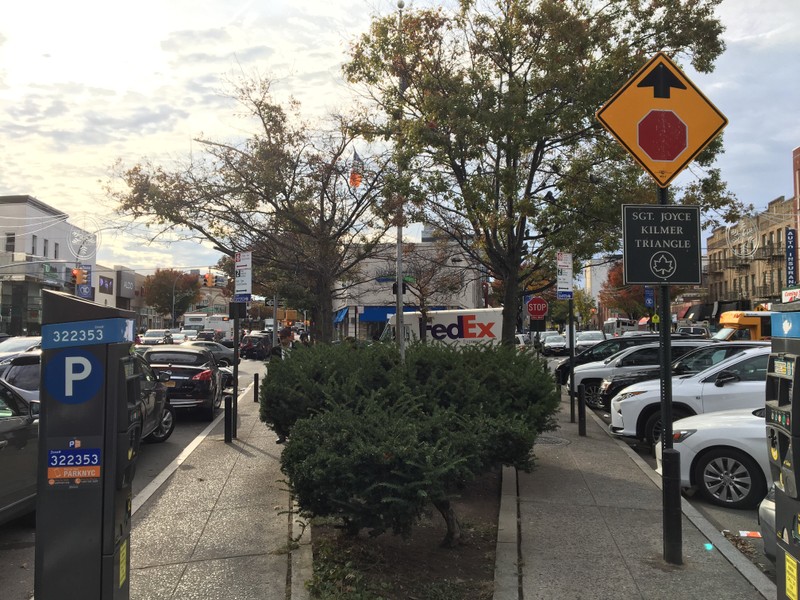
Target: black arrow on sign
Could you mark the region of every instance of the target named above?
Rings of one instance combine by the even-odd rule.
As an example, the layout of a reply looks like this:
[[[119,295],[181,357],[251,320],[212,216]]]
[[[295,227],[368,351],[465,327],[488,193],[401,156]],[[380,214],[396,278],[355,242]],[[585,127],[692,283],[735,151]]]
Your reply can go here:
[[[661,63],[653,68],[637,86],[641,88],[646,87],[654,87],[654,98],[670,98],[670,88],[685,89],[687,88],[668,67]]]

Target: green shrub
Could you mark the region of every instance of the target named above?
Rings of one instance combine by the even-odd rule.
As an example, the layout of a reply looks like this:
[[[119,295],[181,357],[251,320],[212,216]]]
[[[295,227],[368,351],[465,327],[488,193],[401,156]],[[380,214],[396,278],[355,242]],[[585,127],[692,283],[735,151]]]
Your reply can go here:
[[[387,530],[406,535],[430,501],[448,521],[448,538],[457,526],[449,501],[451,494],[479,474],[497,464],[509,464],[525,470],[532,467],[531,449],[538,433],[552,428],[560,397],[543,362],[505,347],[462,347],[417,344],[408,347],[404,364],[394,346],[379,344],[367,347],[341,346],[317,346],[294,351],[287,360],[273,362],[261,390],[261,419],[291,437],[282,455],[282,465],[302,511],[312,515],[338,518],[352,534],[363,528],[377,534]]]

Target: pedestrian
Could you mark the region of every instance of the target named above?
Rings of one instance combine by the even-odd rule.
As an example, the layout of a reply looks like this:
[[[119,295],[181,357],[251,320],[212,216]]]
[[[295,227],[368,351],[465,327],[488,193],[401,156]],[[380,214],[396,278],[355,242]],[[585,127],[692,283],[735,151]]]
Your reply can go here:
[[[308,334],[309,333],[303,332],[300,335],[300,342],[302,345],[307,347],[311,345],[310,342]]]
[[[273,347],[270,352],[271,360],[279,359],[286,360],[294,346],[294,333],[289,327],[281,329],[278,333],[279,344]],[[281,424],[276,422],[274,428],[278,436],[276,440],[276,444],[283,444],[286,440],[287,432],[283,430]]]

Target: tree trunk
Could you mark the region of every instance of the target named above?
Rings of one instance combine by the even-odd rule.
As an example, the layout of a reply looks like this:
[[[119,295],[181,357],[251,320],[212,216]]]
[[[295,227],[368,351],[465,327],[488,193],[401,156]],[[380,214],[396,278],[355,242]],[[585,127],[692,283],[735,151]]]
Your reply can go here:
[[[444,518],[447,528],[447,532],[441,543],[442,547],[455,547],[460,543],[462,536],[461,527],[449,500],[443,499],[443,500],[433,501],[434,505]]]
[[[513,344],[515,340],[515,336],[517,329],[517,318],[521,302],[518,285],[515,283],[517,274],[515,271],[513,274],[509,274],[504,283],[503,306],[502,341],[505,344]]]

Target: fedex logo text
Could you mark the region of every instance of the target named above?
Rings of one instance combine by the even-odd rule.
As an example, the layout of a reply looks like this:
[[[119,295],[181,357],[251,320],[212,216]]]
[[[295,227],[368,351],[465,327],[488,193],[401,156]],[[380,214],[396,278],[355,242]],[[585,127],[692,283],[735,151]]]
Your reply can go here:
[[[476,315],[465,315],[463,316],[457,316],[457,323],[427,325],[426,327],[434,340],[440,341],[450,339],[483,339],[488,340],[496,337],[492,330],[495,323],[491,322],[488,323],[478,322]]]

